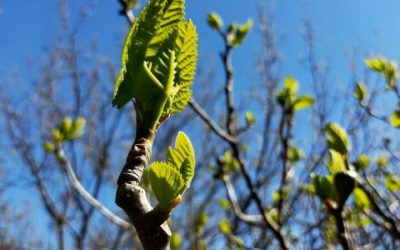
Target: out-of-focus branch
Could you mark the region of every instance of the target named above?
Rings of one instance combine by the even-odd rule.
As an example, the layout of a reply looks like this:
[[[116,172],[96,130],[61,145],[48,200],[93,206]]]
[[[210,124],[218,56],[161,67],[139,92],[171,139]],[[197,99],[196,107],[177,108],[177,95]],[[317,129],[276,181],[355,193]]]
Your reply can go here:
[[[78,179],[68,159],[66,158],[65,153],[62,147],[59,147],[56,152],[58,160],[61,165],[63,169],[67,174],[70,179],[72,185],[75,190],[90,204],[97,209],[106,217],[113,223],[127,230],[132,230],[133,228],[131,224],[118,216],[109,210],[105,205],[100,202],[89,193],[83,186]]]
[[[258,193],[257,189],[253,183],[250,176],[247,165],[240,152],[240,146],[237,138],[234,142],[228,142],[233,156],[239,164],[240,170],[243,177],[245,181],[246,186],[249,191],[252,198],[255,202],[258,210],[263,219],[264,222],[268,229],[270,229],[275,237],[278,241],[281,248],[284,250],[289,249],[281,231],[281,228],[274,223],[267,215],[265,211],[260,197]],[[227,113],[227,117],[226,128],[229,135],[235,138],[237,137],[236,115],[234,103],[233,92],[234,85],[233,74],[233,69],[231,61],[231,53],[233,48],[230,44],[229,35],[224,33],[221,33],[224,40],[225,47],[225,51],[221,55],[221,60],[222,58],[225,74],[225,94]]]
[[[213,121],[213,120],[205,110],[192,98],[189,103],[189,105],[200,117],[215,133],[217,135],[222,139],[228,142],[235,142],[235,139],[224,131],[218,124]]]

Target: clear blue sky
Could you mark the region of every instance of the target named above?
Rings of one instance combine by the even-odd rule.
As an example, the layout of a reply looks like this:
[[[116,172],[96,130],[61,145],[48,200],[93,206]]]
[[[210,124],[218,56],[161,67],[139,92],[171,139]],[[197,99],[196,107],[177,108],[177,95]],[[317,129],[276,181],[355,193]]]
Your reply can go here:
[[[328,59],[331,64],[331,75],[335,85],[338,82],[347,83],[348,75],[348,68],[345,52],[351,52],[355,47],[362,55],[381,54],[393,59],[398,59],[400,55],[400,0],[304,0],[300,1],[290,0],[277,0],[272,11],[274,27],[279,37],[283,37],[279,46],[282,50],[282,55],[285,61],[284,73],[292,75],[307,87],[309,77],[304,70],[299,60],[300,56],[305,53],[305,45],[300,32],[303,27],[303,19],[307,18],[314,25],[317,41],[317,56]],[[31,1],[21,0],[1,0],[0,5],[0,84],[7,84],[11,87],[18,88],[11,82],[4,83],[5,75],[12,71],[27,72],[24,68],[26,61],[37,62],[45,56],[45,48],[55,41],[62,32],[59,22],[58,1],[40,0]],[[213,10],[218,12],[227,24],[233,21],[244,22],[249,18],[256,19],[257,13],[257,0],[244,1],[236,0],[187,0],[187,17],[191,18],[198,27],[201,59],[199,63],[206,65],[213,57],[214,65],[219,66],[218,53],[222,48],[222,43],[217,35],[207,27],[205,20],[208,12]],[[79,33],[78,42],[87,43],[96,37],[99,43],[100,54],[112,58],[117,64],[120,60],[121,44],[128,27],[125,19],[118,15],[119,6],[116,0],[99,0],[95,1],[81,0],[70,0],[70,10],[76,10],[78,6],[83,6],[94,3],[94,7],[91,14]],[[244,45],[235,51],[233,61],[237,82],[242,85],[250,82],[254,84],[254,65],[259,45],[259,39],[256,29],[250,34]],[[71,13],[73,23],[76,19],[76,13]],[[29,75],[22,78],[29,80]]]
[[[300,74],[297,60],[304,48],[300,33],[303,18],[307,17],[315,26],[319,48],[321,55],[327,55],[335,64],[343,64],[343,50],[361,46],[367,53],[371,51],[378,51],[390,57],[397,58],[399,54],[400,32],[398,26],[400,22],[400,2],[395,0],[378,1],[374,0],[306,0],[300,1],[280,0],[275,3],[273,14],[276,31],[286,36],[281,46],[284,51],[284,57],[288,63],[286,69],[287,73],[295,75]],[[44,53],[43,49],[56,38],[60,31],[58,15],[57,1],[48,1],[2,0],[0,4],[0,69],[18,68],[28,58],[40,58]],[[206,27],[204,19],[208,11],[215,10],[223,17],[226,23],[235,20],[243,23],[247,18],[255,18],[257,0],[244,1],[234,0],[225,1],[219,0],[187,0],[187,16],[193,19],[198,27],[200,35],[200,48],[203,55],[214,55],[221,46],[217,36]],[[127,25],[124,19],[116,14],[119,8],[117,1],[110,0],[106,1],[95,1],[95,6],[87,23],[83,25],[80,40],[85,41],[98,34],[101,52],[118,60],[120,47],[114,42],[122,37]],[[236,52],[234,60],[241,63],[236,68],[247,69],[249,75],[252,65],[253,57],[257,52],[258,40],[257,33],[253,32],[242,48]],[[76,10],[75,6],[84,6],[94,1],[84,1],[70,0],[71,9]]]

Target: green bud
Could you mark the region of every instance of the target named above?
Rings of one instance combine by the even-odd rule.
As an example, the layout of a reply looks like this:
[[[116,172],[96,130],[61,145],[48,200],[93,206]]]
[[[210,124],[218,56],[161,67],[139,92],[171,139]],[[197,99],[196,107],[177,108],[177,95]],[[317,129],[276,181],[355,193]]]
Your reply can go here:
[[[223,26],[223,22],[220,16],[215,12],[210,12],[207,17],[207,22],[209,26],[213,29],[220,31],[222,27]]]
[[[52,143],[48,141],[44,143],[43,146],[44,150],[48,153],[53,153],[55,150],[55,145]]]

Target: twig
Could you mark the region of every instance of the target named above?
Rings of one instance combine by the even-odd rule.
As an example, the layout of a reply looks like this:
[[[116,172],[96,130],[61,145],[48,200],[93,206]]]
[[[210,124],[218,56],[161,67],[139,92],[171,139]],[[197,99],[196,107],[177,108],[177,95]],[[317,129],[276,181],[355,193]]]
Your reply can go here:
[[[127,230],[132,230],[133,228],[131,224],[118,216],[112,212],[100,202],[89,193],[82,185],[78,179],[68,159],[66,158],[65,153],[62,147],[57,148],[57,156],[62,167],[63,167],[71,181],[71,183],[75,190],[90,204],[97,209],[106,217],[113,223]]]
[[[228,142],[235,142],[235,139],[224,131],[218,124],[213,121],[213,120],[203,108],[192,98],[189,103],[189,105],[200,117],[215,133],[217,135],[222,139]]]

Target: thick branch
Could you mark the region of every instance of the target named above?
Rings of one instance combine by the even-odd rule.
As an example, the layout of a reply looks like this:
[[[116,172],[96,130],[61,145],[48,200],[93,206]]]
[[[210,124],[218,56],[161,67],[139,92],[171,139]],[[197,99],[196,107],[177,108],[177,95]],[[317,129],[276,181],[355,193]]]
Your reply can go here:
[[[145,167],[147,166],[151,155],[151,150],[154,138],[154,134],[150,132],[145,134],[138,132],[137,138],[130,151],[127,157],[127,159],[118,180],[118,187],[116,195],[116,204],[123,209],[130,219],[135,227],[141,242],[145,249],[169,249],[169,245],[171,234],[171,232],[166,222],[170,215],[170,213],[161,211],[156,208],[153,209],[148,200],[145,192],[139,185],[140,180]]]

